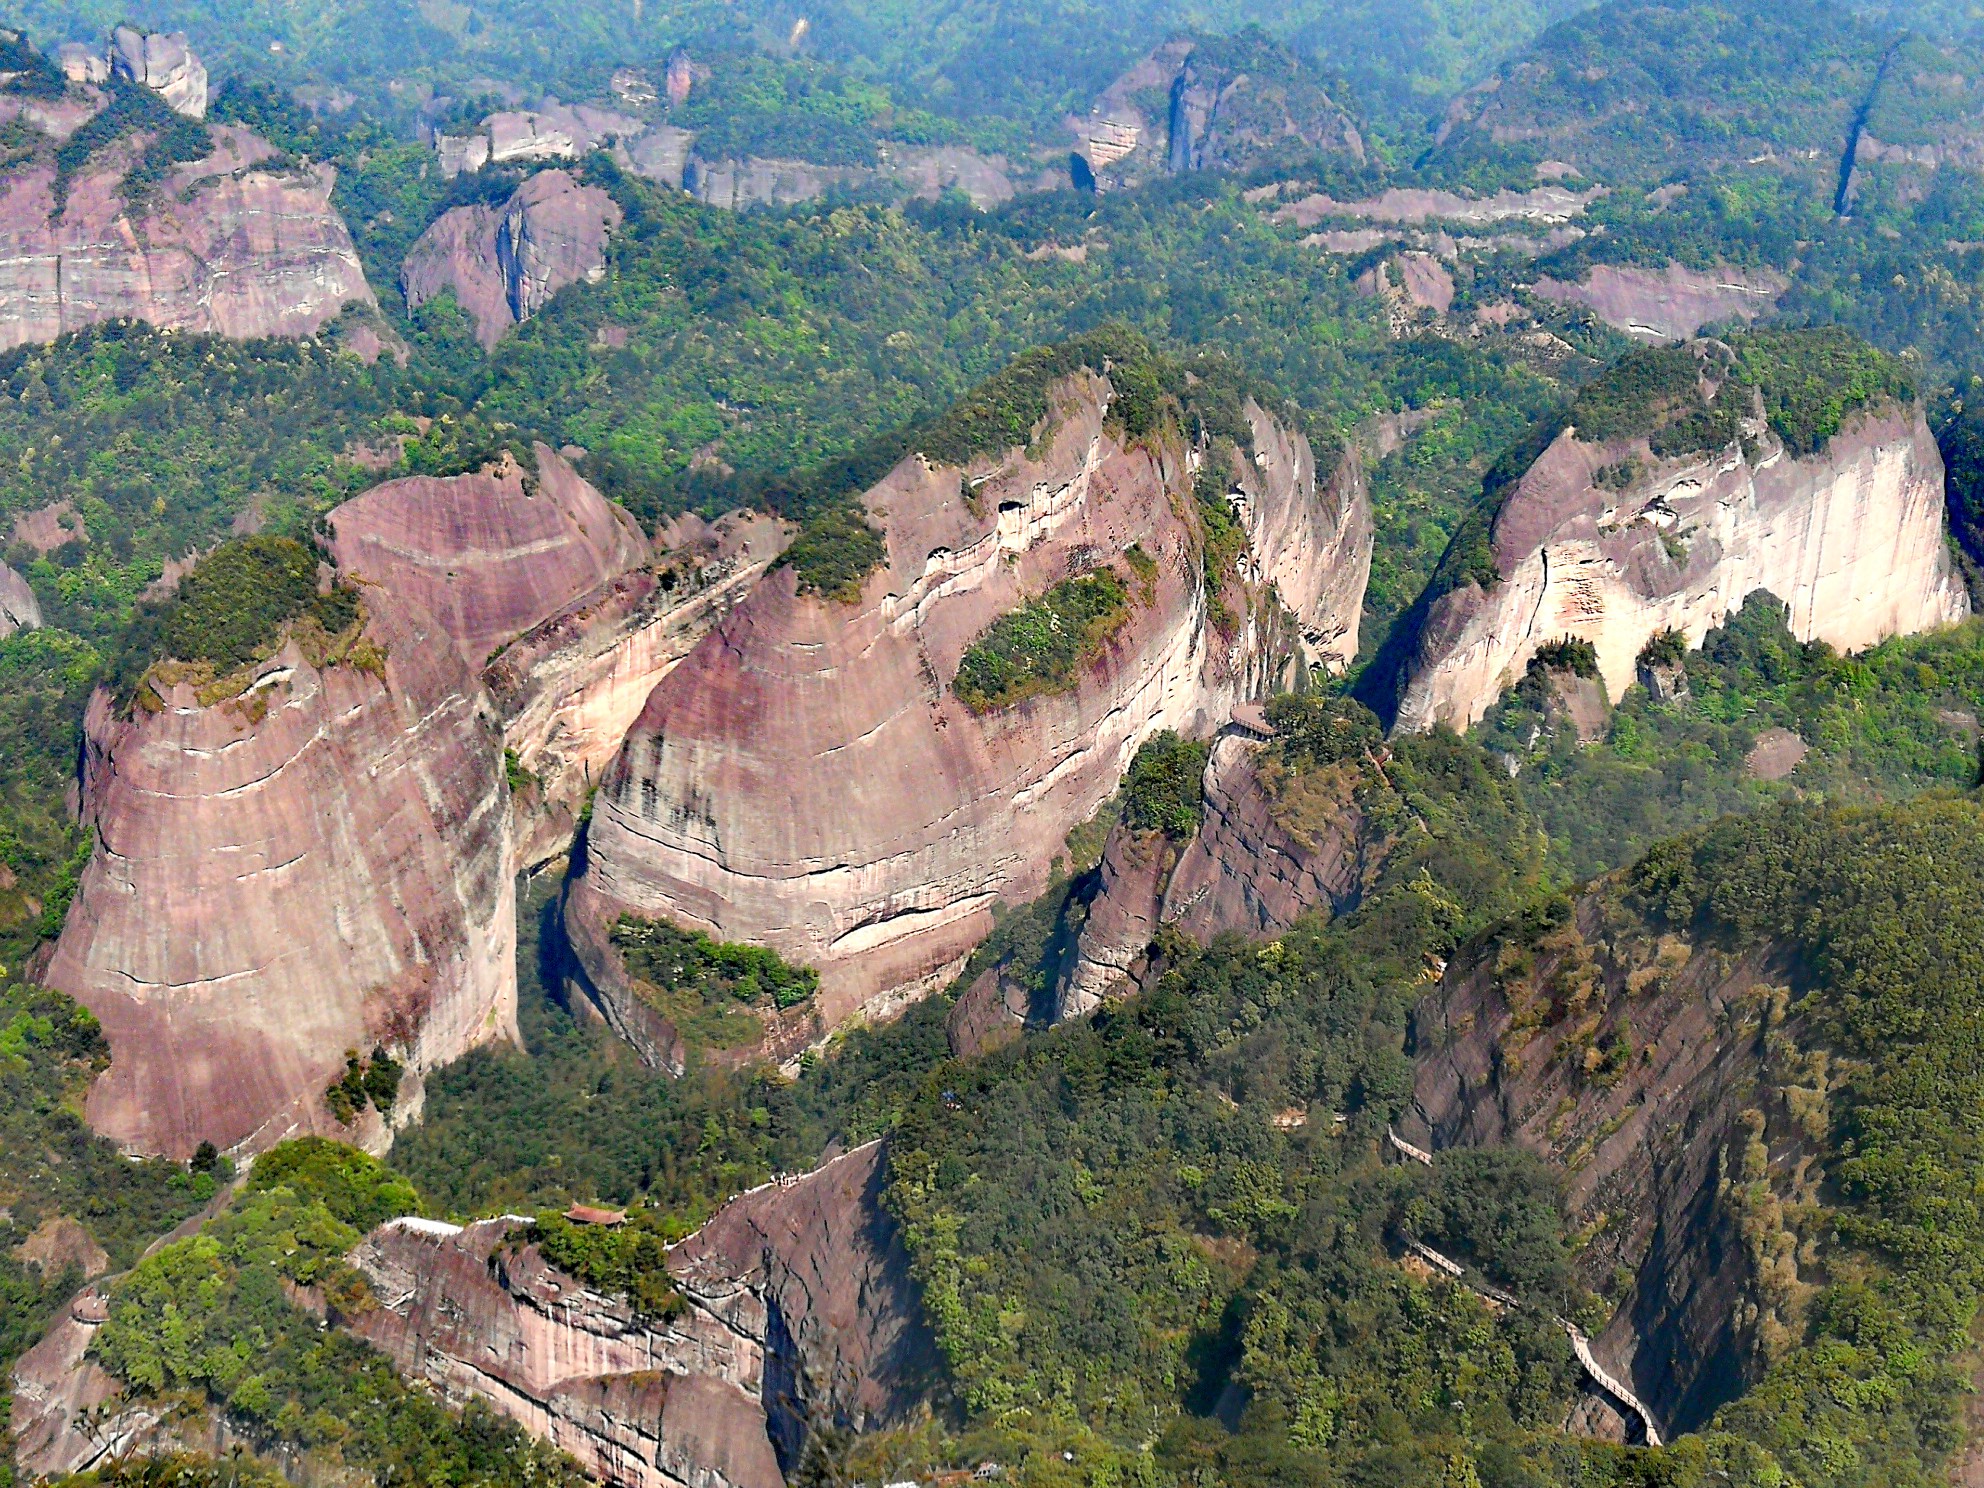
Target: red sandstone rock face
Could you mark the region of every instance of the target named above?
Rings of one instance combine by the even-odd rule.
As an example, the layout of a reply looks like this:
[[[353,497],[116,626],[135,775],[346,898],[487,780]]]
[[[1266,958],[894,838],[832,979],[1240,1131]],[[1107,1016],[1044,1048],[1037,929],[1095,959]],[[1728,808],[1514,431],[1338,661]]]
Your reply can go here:
[[[329,200],[335,173],[328,166],[279,172],[256,163],[271,153],[266,144],[239,127],[219,126],[213,157],[177,168],[149,199],[145,215],[134,221],[117,189],[129,159],[129,145],[103,152],[71,185],[66,208],[57,217],[51,165],[25,169],[0,181],[0,348],[45,341],[98,321],[125,316],[163,327],[242,337],[312,335],[350,303],[375,304],[348,232]]]
[[[857,1014],[886,1015],[949,978],[990,927],[993,902],[1037,896],[1067,833],[1110,794],[1140,741],[1159,728],[1207,731],[1260,676],[1261,636],[1249,627],[1218,635],[1208,626],[1182,450],[1120,447],[1104,430],[1108,384],[1087,374],[1062,386],[1051,426],[1034,448],[980,459],[965,473],[909,457],[864,499],[887,538],[888,566],[868,579],[858,606],[800,595],[790,570],[774,571],[655,691],[596,798],[586,871],[573,885],[566,922],[585,971],[602,1000],[627,999],[608,933],[621,912],[667,919],[770,947],[821,972],[820,1013],[828,1029]],[[974,716],[949,688],[965,650],[996,620],[1079,569],[1120,558],[1134,544],[1155,563],[1124,627],[1073,690]],[[1253,528],[1306,542],[1327,522],[1283,519],[1269,506],[1318,502],[1306,445],[1289,439],[1259,480]],[[1300,563],[1271,552],[1255,555],[1262,570],[1286,573],[1292,593],[1339,592],[1356,613],[1369,540],[1348,540],[1350,582],[1304,588]],[[1312,629],[1340,646],[1355,620],[1322,614],[1315,598]],[[1357,486],[1340,527],[1347,538],[1368,521]],[[1337,548],[1310,549],[1309,561],[1328,564]]]
[[[1733,319],[1752,320],[1773,307],[1788,282],[1776,273],[1723,269],[1705,273],[1671,261],[1662,269],[1608,265],[1595,266],[1576,284],[1543,277],[1532,287],[1535,294],[1552,301],[1586,305],[1605,322],[1649,341],[1678,341],[1694,335],[1705,324]]]
[[[1119,446],[1103,431],[1107,384],[1089,377],[1064,390],[1056,423],[1036,460],[1020,450],[973,464],[974,500],[964,499],[959,472],[909,457],[865,498],[888,538],[888,565],[868,579],[858,606],[799,594],[792,570],[775,570],[654,692],[596,799],[586,872],[574,885],[568,922],[588,974],[607,997],[621,984],[606,934],[622,909],[768,945],[822,972],[821,1008],[830,1026],[860,1011],[887,1012],[947,977],[988,929],[997,897],[1033,898],[1067,832],[1111,792],[1140,739],[1159,727],[1193,728],[1217,703],[1202,692],[1208,641],[1192,532],[1178,515],[1187,476],[1182,457]],[[1156,562],[1150,595],[1074,690],[975,717],[949,688],[965,649],[995,620],[1090,562],[1116,562],[1135,543]]]
[[[535,478],[508,462],[499,470],[445,478],[417,476],[387,482],[338,507],[329,516],[333,553],[342,574],[378,585],[435,617],[471,666],[479,668],[493,653],[578,599],[646,561],[649,545],[632,515],[606,501],[558,454],[539,444]]]
[[[1754,460],[1739,447],[1673,459],[1656,458],[1644,440],[1586,444],[1568,429],[1538,458],[1507,498],[1493,525],[1492,547],[1500,580],[1486,591],[1469,583],[1441,597],[1430,609],[1398,707],[1399,728],[1469,727],[1521,676],[1539,646],[1568,636],[1591,640],[1608,697],[1619,698],[1634,680],[1637,654],[1653,633],[1672,628],[1695,644],[1760,588],[1787,602],[1793,634],[1848,650],[1955,621],[1970,611],[1945,540],[1942,459],[1919,408],[1858,415],[1815,456],[1797,459],[1758,423]],[[1623,492],[1599,484],[1597,471],[1633,459],[1640,472]]]
[[[410,308],[416,308],[448,288],[474,321],[483,346],[492,348],[511,327],[535,315],[559,289],[582,280],[595,281],[604,273],[607,237],[623,218],[620,208],[603,189],[580,186],[566,171],[553,169],[531,176],[502,207],[464,206],[444,213],[417,241],[402,267],[402,285]]]
[[[787,542],[783,525],[769,517],[735,512],[712,524],[685,516],[658,535],[660,551],[649,566],[628,572],[571,603],[498,652],[482,674],[503,722],[506,744],[535,779],[529,824],[519,844],[524,864],[535,864],[561,851],[570,841],[586,796],[612,760],[655,686],[744,598]]]
[[[1205,777],[1205,814],[1200,830],[1187,844],[1171,845],[1160,836],[1113,828],[1103,859],[1100,889],[1078,938],[1076,957],[1057,993],[1056,1020],[1085,1016],[1111,994],[1129,990],[1160,927],[1172,927],[1203,943],[1228,930],[1259,937],[1279,934],[1315,908],[1342,910],[1360,901],[1380,851],[1354,798],[1359,776],[1344,766],[1271,784],[1261,770],[1261,745],[1232,731],[1215,741]]]
[[[1768,1111],[1773,1168],[1794,1169],[1809,1142],[1758,1087],[1766,1059],[1764,999],[1790,972],[1765,944],[1739,959],[1668,935],[1657,940],[1612,904],[1602,883],[1580,900],[1572,924],[1536,945],[1532,970],[1498,974],[1495,944],[1457,960],[1414,1016],[1413,1041],[1418,1062],[1413,1111],[1401,1124],[1408,1139],[1435,1152],[1455,1146],[1519,1144],[1550,1157],[1567,1171],[1570,1227],[1593,1235],[1576,1260],[1585,1284],[1602,1288],[1621,1267],[1636,1280],[1592,1346],[1674,1432],[1701,1426],[1757,1366],[1744,1308],[1750,1259],[1727,1176],[1740,1169],[1745,1105]],[[1550,1009],[1552,979],[1573,962],[1590,967],[1595,991],[1588,1009],[1572,1017]],[[1586,1052],[1623,1033],[1638,1053],[1615,1077],[1591,1078]]]
[[[1205,818],[1201,831],[1186,848],[1165,892],[1161,918],[1203,942],[1228,929],[1262,936],[1281,932],[1310,910],[1325,906],[1341,909],[1360,899],[1371,854],[1364,818],[1354,799],[1357,776],[1346,768],[1315,772],[1285,785],[1285,801],[1261,778],[1260,746],[1230,734],[1217,742],[1208,767]]]
[[[291,642],[260,667],[243,697],[202,707],[190,685],[169,686],[158,710],[120,719],[101,693],[89,707],[83,807],[102,844],[86,870],[45,980],[88,1006],[105,1025],[113,1062],[88,1099],[91,1124],[129,1148],[186,1158],[202,1139],[249,1154],[297,1132],[335,1130],[322,1096],[348,1049],[387,1044],[418,1074],[491,1039],[514,1035],[515,923],[509,876],[508,796],[489,704],[446,637],[431,620],[368,593],[368,634],[386,649],[384,679],[349,664],[315,668]],[[402,1106],[417,1105],[417,1077]]]
[[[885,1147],[876,1141],[845,1154],[802,1177],[777,1181],[736,1198],[671,1254],[670,1268],[682,1289],[704,1305],[719,1309],[748,1292],[762,1303],[767,1351],[788,1350],[785,1369],[767,1378],[765,1399],[776,1428],[792,1431],[792,1423],[836,1421],[862,1429],[898,1425],[912,1415],[934,1381],[938,1359],[896,1225],[881,1204],[887,1178]],[[732,1311],[742,1322],[755,1314]]]
[[[1136,831],[1119,822],[1111,829],[1099,869],[1101,885],[1080,933],[1076,963],[1057,991],[1056,1022],[1086,1015],[1136,976],[1137,969],[1158,930],[1165,889],[1178,858],[1179,846],[1160,832]]]
[[[430,1221],[397,1219],[375,1230],[351,1257],[383,1304],[347,1320],[347,1326],[387,1355],[404,1376],[429,1382],[457,1407],[479,1397],[572,1456],[614,1488],[781,1488],[782,1479],[759,1397],[765,1373],[762,1341],[737,1333],[724,1319],[697,1307],[670,1323],[643,1322],[622,1298],[605,1296],[547,1265],[535,1247],[516,1242],[516,1221],[496,1218],[462,1228]]]
[[[780,1460],[796,1461],[808,1429],[819,1424],[883,1425],[905,1419],[920,1399],[935,1357],[894,1226],[879,1204],[886,1173],[879,1144],[870,1144],[799,1178],[769,1184],[733,1200],[709,1225],[676,1248],[669,1263],[689,1308],[667,1323],[642,1320],[623,1298],[602,1295],[547,1265],[535,1247],[518,1242],[518,1221],[498,1219],[461,1227],[408,1218],[382,1225],[352,1254],[382,1304],[347,1322],[409,1377],[431,1382],[455,1405],[479,1397],[573,1455],[613,1488],[781,1488]]]

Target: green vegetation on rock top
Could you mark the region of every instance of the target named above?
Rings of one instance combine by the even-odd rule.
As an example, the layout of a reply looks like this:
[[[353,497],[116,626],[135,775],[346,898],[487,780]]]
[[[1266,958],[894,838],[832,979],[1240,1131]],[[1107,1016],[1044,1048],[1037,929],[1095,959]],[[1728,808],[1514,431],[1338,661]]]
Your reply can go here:
[[[952,685],[955,693],[974,713],[985,714],[1029,698],[1066,692],[1078,685],[1085,669],[1129,619],[1132,601],[1129,589],[1113,570],[1099,569],[1063,581],[1020,609],[1001,617],[964,653]]]

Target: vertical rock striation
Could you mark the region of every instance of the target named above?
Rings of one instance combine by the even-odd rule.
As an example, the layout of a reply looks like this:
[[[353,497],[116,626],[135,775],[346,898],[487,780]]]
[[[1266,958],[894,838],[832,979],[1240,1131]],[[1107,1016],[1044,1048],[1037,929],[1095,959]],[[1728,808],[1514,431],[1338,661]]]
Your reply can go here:
[[[552,169],[530,176],[501,207],[480,205],[453,208],[436,220],[415,244],[404,263],[400,280],[409,308],[416,308],[449,289],[472,320],[484,348],[493,347],[512,327],[535,316],[560,289],[577,282],[596,282],[605,272],[607,240],[623,219],[621,209],[603,189],[580,185],[565,170]]]
[[[88,1098],[91,1124],[129,1148],[186,1158],[202,1140],[250,1154],[296,1132],[336,1129],[322,1097],[349,1049],[385,1044],[417,1075],[491,1039],[515,1035],[515,919],[509,876],[508,795],[487,700],[445,634],[426,617],[373,592],[366,595],[367,639],[385,653],[383,663],[313,665],[293,639],[255,669],[241,694],[217,701],[190,682],[160,683],[127,718],[100,691],[89,709],[82,809],[98,840],[44,980],[88,1006],[104,1025],[113,1061]]]
[[[785,546],[785,531],[774,518],[735,512],[710,524],[688,515],[658,534],[659,551],[651,564],[625,573],[581,597],[501,649],[484,667],[483,678],[497,706],[507,745],[533,780],[535,821],[519,845],[525,865],[542,861],[569,844],[586,797],[610,764],[654,688],[750,591]]]
[[[1674,628],[1695,645],[1753,592],[1765,589],[1786,602],[1793,634],[1849,650],[1960,619],[1969,607],[1944,540],[1943,464],[1918,408],[1857,415],[1814,456],[1799,459],[1765,429],[1752,442],[1683,458],[1659,459],[1643,440],[1585,443],[1572,428],[1557,437],[1515,485],[1494,521],[1491,542],[1496,579],[1487,589],[1469,580],[1435,600],[1426,615],[1397,705],[1399,728],[1470,727],[1523,672],[1540,646],[1569,636],[1593,642],[1608,696],[1618,698],[1634,680],[1637,654],[1652,634]],[[1622,490],[1601,482],[1601,472],[1637,470]]]

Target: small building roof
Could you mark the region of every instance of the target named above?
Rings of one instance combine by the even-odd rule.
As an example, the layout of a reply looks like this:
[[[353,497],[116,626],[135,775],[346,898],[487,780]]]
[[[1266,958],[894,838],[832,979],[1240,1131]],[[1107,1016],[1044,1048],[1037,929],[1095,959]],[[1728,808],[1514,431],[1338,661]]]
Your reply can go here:
[[[566,1218],[575,1223],[604,1226],[617,1226],[625,1223],[627,1217],[624,1211],[602,1208],[575,1203],[566,1211]]]

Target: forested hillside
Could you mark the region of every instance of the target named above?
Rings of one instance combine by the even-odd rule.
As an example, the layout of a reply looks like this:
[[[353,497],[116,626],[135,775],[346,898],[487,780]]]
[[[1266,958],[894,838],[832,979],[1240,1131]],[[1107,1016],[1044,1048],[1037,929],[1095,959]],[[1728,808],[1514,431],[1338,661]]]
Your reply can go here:
[[[1984,888],[1984,349],[1984,18],[1944,0],[1411,0],[1249,7],[1223,0],[440,3],[21,0],[0,24],[0,719],[0,1485],[547,1484],[719,1488],[1002,1481],[1034,1488],[1939,1488],[1980,1478],[1977,947]]]

